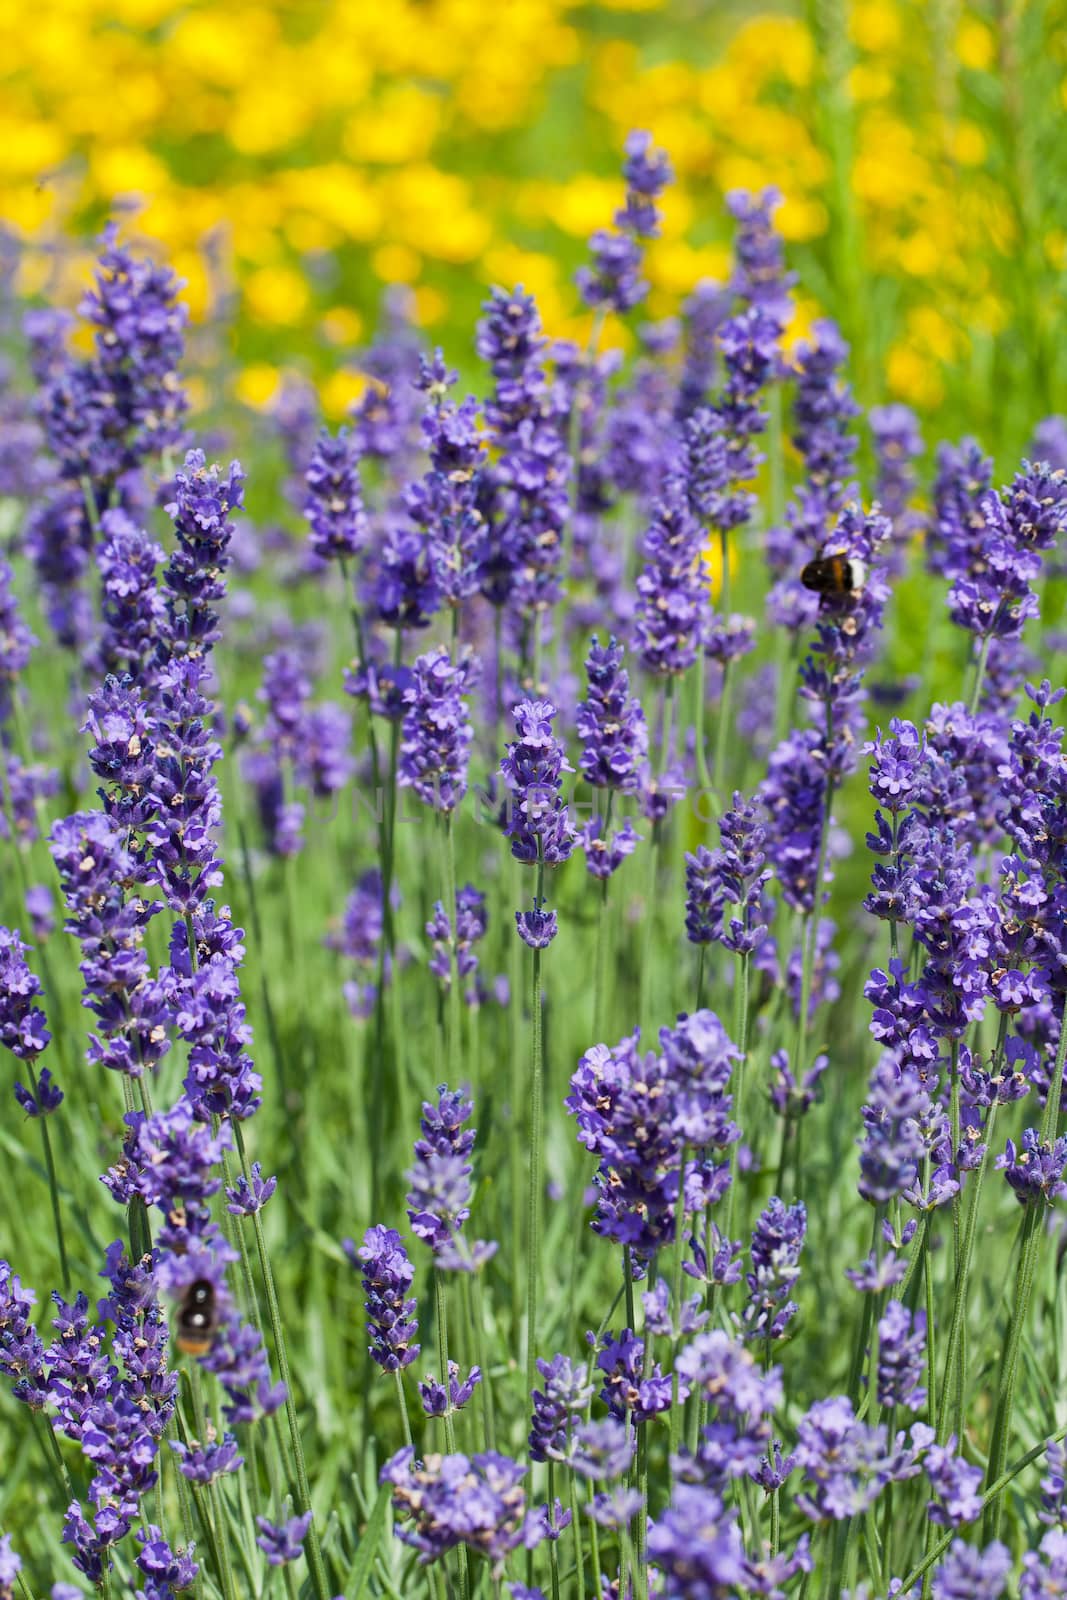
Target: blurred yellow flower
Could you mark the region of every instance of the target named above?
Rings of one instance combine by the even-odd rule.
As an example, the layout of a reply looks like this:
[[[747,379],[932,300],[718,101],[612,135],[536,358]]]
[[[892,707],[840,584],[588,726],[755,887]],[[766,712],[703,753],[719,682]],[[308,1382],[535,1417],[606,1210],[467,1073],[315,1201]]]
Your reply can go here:
[[[245,366],[235,379],[234,391],[238,399],[245,404],[258,409],[266,408],[277,392],[280,384],[280,374],[278,368],[267,363],[255,362]]]
[[[293,324],[301,317],[307,305],[309,294],[307,283],[295,269],[284,265],[258,267],[246,280],[245,291],[252,314],[265,322],[276,324]]]

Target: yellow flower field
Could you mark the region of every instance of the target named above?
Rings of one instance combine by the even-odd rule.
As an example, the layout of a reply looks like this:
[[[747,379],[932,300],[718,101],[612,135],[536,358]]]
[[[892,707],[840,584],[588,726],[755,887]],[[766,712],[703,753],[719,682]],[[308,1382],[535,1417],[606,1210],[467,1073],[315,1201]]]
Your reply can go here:
[[[1057,131],[1066,93],[1062,4],[959,5],[952,0],[821,0],[808,8],[710,4],[710,0],[298,0],[288,3],[139,0],[14,0],[0,12],[0,212],[19,237],[31,241],[20,288],[77,294],[94,235],[108,213],[125,214],[129,230],[157,241],[185,279],[194,317],[233,316],[237,391],[253,405],[270,399],[283,368],[303,364],[324,384],[328,408],[340,413],[358,381],[338,360],[374,326],[383,282],[410,284],[418,320],[449,348],[451,327],[466,328],[488,283],[522,280],[536,292],[553,332],[579,332],[571,275],[591,231],[611,218],[621,140],[632,126],[647,126],[670,151],[680,181],[667,198],[665,233],[650,252],[651,314],[670,314],[696,277],[721,275],[728,257],[723,192],[775,183],[786,197],[779,219],[802,275],[801,321],[819,304],[838,317],[855,347],[858,384],[867,398],[899,397],[929,411],[947,403],[945,368],[992,393],[997,362],[1052,403],[1055,297],[1062,283],[1066,234],[1057,214]]]

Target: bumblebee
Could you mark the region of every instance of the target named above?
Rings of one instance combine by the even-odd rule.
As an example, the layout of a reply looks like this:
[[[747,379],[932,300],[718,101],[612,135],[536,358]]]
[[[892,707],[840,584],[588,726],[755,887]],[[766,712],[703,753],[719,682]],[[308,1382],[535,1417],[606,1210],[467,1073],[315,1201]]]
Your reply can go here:
[[[214,1285],[209,1280],[199,1279],[189,1285],[182,1298],[176,1314],[177,1346],[185,1354],[197,1357],[205,1356],[211,1349],[218,1330],[217,1299]]]
[[[808,589],[824,597],[841,599],[858,595],[863,590],[868,570],[860,559],[840,553],[815,558],[804,567],[801,573],[801,582]]]

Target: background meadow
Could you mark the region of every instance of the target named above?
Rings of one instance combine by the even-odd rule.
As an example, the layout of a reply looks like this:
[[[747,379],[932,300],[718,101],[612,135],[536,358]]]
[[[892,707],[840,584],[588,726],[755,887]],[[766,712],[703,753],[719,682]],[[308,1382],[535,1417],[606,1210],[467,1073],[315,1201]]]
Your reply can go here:
[[[957,1597],[1067,1594],[1064,1433],[1060,1098],[1066,808],[1058,701],[1023,685],[1062,681],[1067,444],[1063,364],[1065,16],[1059,4],[815,4],[810,7],[457,0],[279,6],[49,0],[0,15],[0,534],[0,726],[5,762],[0,920],[27,943],[0,950],[0,1035],[22,1088],[0,1120],[0,1596],[374,1596]],[[203,1282],[217,1307],[201,1345],[182,1320]]]

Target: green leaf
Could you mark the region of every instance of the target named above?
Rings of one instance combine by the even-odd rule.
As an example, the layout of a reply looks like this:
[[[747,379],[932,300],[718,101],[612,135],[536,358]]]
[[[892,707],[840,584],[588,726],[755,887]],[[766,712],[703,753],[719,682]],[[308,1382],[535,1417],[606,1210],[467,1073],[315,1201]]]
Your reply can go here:
[[[362,1538],[343,1586],[344,1600],[361,1600],[371,1573],[373,1563],[385,1526],[391,1495],[390,1485],[386,1484],[380,1487]]]

